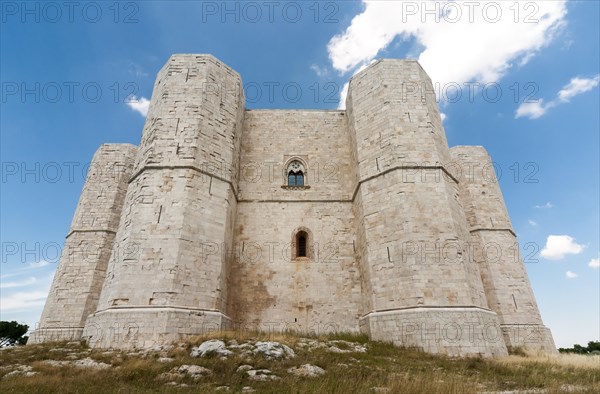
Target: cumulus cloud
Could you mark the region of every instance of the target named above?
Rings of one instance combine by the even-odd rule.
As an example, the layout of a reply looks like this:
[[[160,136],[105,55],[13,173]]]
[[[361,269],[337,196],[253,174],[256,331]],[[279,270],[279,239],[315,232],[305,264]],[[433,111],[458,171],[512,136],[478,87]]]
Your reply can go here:
[[[571,79],[570,83],[564,86],[562,90],[559,91],[556,98],[546,104],[545,105],[543,99],[541,99],[536,102],[524,102],[518,107],[514,118],[526,117],[530,119],[535,119],[539,118],[548,112],[552,108],[564,103],[568,103],[575,96],[589,91],[598,86],[600,80],[600,76],[598,75],[592,78],[582,78],[576,77]]]
[[[518,118],[523,117],[527,117],[530,119],[536,119],[544,115],[550,107],[550,105],[544,105],[542,98],[536,102],[525,102],[520,105],[517,109],[515,117]]]
[[[600,268],[600,255],[599,253],[599,257],[594,259],[591,259],[588,265],[590,268]]]
[[[567,271],[565,274],[566,278],[569,279],[573,279],[578,277],[578,274],[575,273],[571,271]]]
[[[593,89],[599,84],[600,80],[600,75],[596,75],[595,77],[591,78],[582,78],[576,77],[571,79],[570,83],[564,87],[559,91],[558,95],[558,99],[563,102],[569,102],[571,98],[577,95],[584,93]]]
[[[545,247],[541,251],[541,256],[549,260],[561,260],[568,254],[579,254],[584,250],[584,246],[576,243],[574,239],[567,235],[549,235],[547,239]]]
[[[547,204],[539,205],[535,205],[534,208],[539,209],[549,209],[553,207],[553,204],[550,202],[545,203]]]
[[[443,86],[450,82],[461,84],[472,81],[487,83],[499,80],[514,63],[523,64],[552,40],[556,32],[563,24],[567,12],[565,0],[534,2],[535,12],[522,12],[517,16],[512,2],[483,1],[479,2],[439,0],[417,2],[405,0],[389,1],[364,1],[364,10],[352,19],[350,26],[343,32],[333,37],[328,44],[329,57],[334,69],[344,74],[369,63],[397,37],[407,40],[413,38],[421,49],[417,56],[420,63],[435,83],[439,82]],[[533,16],[527,20],[526,14]]]
[[[150,103],[150,102],[147,98],[143,97],[138,98],[135,96],[131,96],[126,102],[126,103],[130,108],[139,113],[143,116],[145,117],[147,115]]]
[[[528,222],[531,226],[538,226],[538,223],[536,221],[529,219]]]

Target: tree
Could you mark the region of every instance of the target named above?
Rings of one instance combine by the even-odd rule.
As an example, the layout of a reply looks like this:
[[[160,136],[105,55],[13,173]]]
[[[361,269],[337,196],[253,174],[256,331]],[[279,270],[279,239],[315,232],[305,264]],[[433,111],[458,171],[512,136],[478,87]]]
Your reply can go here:
[[[589,341],[587,347],[582,346],[576,343],[572,348],[558,348],[559,352],[564,353],[587,354],[596,354],[600,352],[600,341]]]
[[[9,321],[0,321],[0,347],[16,345],[24,345],[27,341],[28,337],[23,335],[29,330],[29,326],[25,324],[20,324],[15,321],[7,322]]]
[[[596,351],[600,351],[600,341],[591,341],[589,342],[588,343],[588,350],[590,353]]]

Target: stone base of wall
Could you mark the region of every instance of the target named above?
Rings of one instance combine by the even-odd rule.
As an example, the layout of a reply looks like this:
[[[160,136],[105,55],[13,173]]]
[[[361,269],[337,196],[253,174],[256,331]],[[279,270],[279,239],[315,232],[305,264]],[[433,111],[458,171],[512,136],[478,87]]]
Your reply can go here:
[[[538,324],[501,324],[501,327],[505,342],[508,348],[517,348],[519,347],[532,350],[553,353],[558,353],[551,332],[546,326]]]
[[[231,320],[221,312],[181,307],[133,307],[113,308],[97,312],[88,318],[82,336],[92,348],[148,348],[167,344],[194,336],[227,329],[231,326]]]
[[[494,357],[508,355],[507,350],[497,315],[491,311],[475,307],[417,307],[384,311],[372,312],[362,317],[359,324],[362,332],[366,333],[372,340],[391,341],[395,345],[403,347],[414,348],[431,353],[445,354],[451,356],[475,356]]]
[[[31,333],[26,344],[35,344],[47,342],[74,341],[78,341],[81,339],[84,327],[40,327]]]

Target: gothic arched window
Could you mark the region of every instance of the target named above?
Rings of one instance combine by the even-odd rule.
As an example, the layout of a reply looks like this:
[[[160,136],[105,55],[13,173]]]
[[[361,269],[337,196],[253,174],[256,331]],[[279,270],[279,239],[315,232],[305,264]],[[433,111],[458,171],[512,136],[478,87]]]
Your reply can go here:
[[[303,164],[296,160],[294,160],[288,165],[287,172],[287,186],[304,186],[305,182],[304,178],[305,176],[305,172]]]

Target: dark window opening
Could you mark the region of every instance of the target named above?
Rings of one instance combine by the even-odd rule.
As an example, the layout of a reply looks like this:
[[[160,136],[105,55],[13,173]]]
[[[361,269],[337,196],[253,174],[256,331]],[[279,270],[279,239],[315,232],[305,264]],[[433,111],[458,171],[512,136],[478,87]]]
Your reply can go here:
[[[288,174],[288,186],[304,186],[304,178],[303,173],[302,171],[298,171],[296,172],[290,171]]]
[[[304,232],[300,232],[297,237],[297,257],[305,257],[307,256],[306,251],[307,253],[307,234]]]

